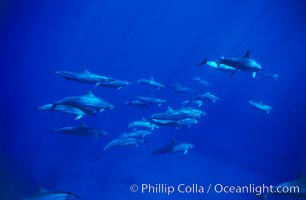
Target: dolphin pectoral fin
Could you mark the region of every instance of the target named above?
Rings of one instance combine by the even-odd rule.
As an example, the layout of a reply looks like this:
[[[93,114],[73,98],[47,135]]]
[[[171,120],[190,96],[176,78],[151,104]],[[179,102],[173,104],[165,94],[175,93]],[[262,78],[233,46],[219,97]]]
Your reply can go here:
[[[172,112],[173,110],[169,105],[167,108],[167,111]]]
[[[267,114],[271,113],[270,112],[270,110],[267,110]]]
[[[253,78],[257,77],[256,76],[256,72],[253,72],[252,75]]]
[[[95,87],[100,85],[101,83],[102,82],[97,82],[95,85]]]
[[[184,155],[186,155],[188,153],[188,149],[185,149],[184,151]]]
[[[250,53],[248,49],[243,57],[244,58],[249,58],[250,57]]]
[[[196,66],[200,66],[204,64],[207,64],[207,58],[205,58],[201,63]]]
[[[81,119],[84,115],[78,115],[73,119],[77,120]]]

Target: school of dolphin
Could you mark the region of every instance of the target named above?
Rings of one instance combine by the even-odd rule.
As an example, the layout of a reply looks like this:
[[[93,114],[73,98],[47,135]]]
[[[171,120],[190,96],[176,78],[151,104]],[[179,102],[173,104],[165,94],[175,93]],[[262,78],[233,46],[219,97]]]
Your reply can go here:
[[[221,98],[208,91],[206,91],[184,101],[181,108],[174,109],[169,106],[162,112],[152,113],[151,116],[144,116],[140,120],[131,122],[128,126],[131,131],[122,134],[107,143],[103,151],[116,146],[137,146],[145,142],[144,137],[152,134],[154,130],[161,128],[163,126],[170,126],[176,128],[189,128],[199,123],[199,119],[207,114],[200,109],[204,102],[217,102]],[[98,97],[89,91],[88,93],[78,96],[72,96],[63,98],[51,103],[38,107],[39,110],[46,110],[72,114],[77,121],[86,115],[94,116],[99,112],[106,110],[113,110],[115,106],[101,98]],[[279,78],[278,74],[265,74],[261,77],[257,76],[257,72],[263,69],[260,64],[250,57],[248,50],[242,58],[226,58],[222,57],[218,60],[204,60],[198,66],[204,65],[223,72],[228,72],[232,75],[241,71],[251,72],[253,78],[262,78],[276,80]],[[132,83],[130,81],[118,80],[108,76],[99,75],[91,72],[86,69],[79,73],[66,71],[50,72],[67,80],[98,86],[119,89]],[[53,128],[54,132],[66,134],[91,137],[96,138],[108,135],[108,133],[98,128],[89,127],[82,121],[79,126],[57,128]],[[156,149],[151,152],[153,154],[164,154],[182,151],[185,156],[194,145],[188,142],[178,142],[173,138],[169,143]],[[137,96],[132,100],[124,101],[124,105],[142,108],[152,105],[160,106],[167,104],[167,100],[154,97],[141,96]],[[43,190],[28,199],[64,199],[66,200],[79,198],[78,195],[67,192],[51,192]],[[166,86],[156,81],[152,77],[148,79],[139,79],[135,84],[143,84],[156,89],[164,89]],[[258,110],[270,113],[273,108],[269,105],[251,100],[250,99],[249,104]],[[175,92],[185,94],[192,92],[194,89],[188,88],[178,83],[168,87]],[[193,80],[205,86],[210,84],[198,77],[194,77]],[[306,189],[305,178],[302,183],[304,189],[302,195],[306,194]],[[260,196],[263,200],[272,194],[265,194]]]

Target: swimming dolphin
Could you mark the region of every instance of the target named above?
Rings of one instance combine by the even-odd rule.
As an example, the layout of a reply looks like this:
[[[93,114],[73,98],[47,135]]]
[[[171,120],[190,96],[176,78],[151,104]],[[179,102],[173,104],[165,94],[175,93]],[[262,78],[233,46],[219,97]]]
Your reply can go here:
[[[264,111],[268,114],[269,114],[272,109],[272,107],[270,105],[264,104],[261,102],[248,101],[250,102],[248,103],[254,107],[259,110]]]
[[[242,58],[228,58],[220,57],[222,58],[218,61],[216,62],[219,64],[224,64],[231,67],[235,68],[240,71],[248,71],[252,72],[252,75],[254,79],[256,76],[256,72],[261,70],[263,69],[261,65],[254,60],[250,58],[250,54],[249,49]]]
[[[217,70],[227,72],[232,72],[232,73],[236,71],[237,71],[237,69],[233,67],[229,66],[225,64],[221,64],[216,61],[208,61],[206,57],[205,60],[197,66],[200,66],[204,64],[205,64],[210,67]]]
[[[53,104],[52,110],[53,109],[57,109],[55,108],[59,105],[62,105],[71,106],[79,109],[85,112],[94,112],[99,111],[101,112],[105,110],[106,109],[112,109],[115,107],[109,103],[105,101],[100,98],[96,97],[94,94],[89,91],[88,94],[81,96],[77,96],[67,97],[60,100]]]
[[[166,87],[162,84],[155,81],[153,77],[149,78],[151,79],[140,79],[136,82],[139,83],[140,83],[144,84],[149,85],[157,89],[164,88]]]
[[[213,102],[214,103],[218,100],[220,100],[220,98],[213,94],[209,92],[208,92],[201,94],[197,96],[194,98],[192,99],[194,100],[209,101]]]
[[[144,143],[144,141],[145,140],[136,138],[130,137],[120,137],[111,141],[104,147],[104,151],[114,146],[133,146],[137,147],[139,143],[140,144]]]
[[[208,86],[209,84],[207,81],[203,80],[202,79],[198,77],[193,77],[195,78],[191,78],[194,80],[204,85],[204,86]]]
[[[53,104],[46,104],[36,108],[39,110],[47,110],[61,112],[76,115],[75,120],[81,119],[84,115],[94,115],[94,113],[90,111],[84,111],[75,107],[64,105],[59,105],[55,107],[54,108]]]
[[[273,73],[275,74],[272,74],[264,73],[263,76],[259,77],[258,76],[255,78],[259,79],[263,79],[278,80],[279,78],[279,74]]]
[[[163,122],[167,123],[171,123],[172,122],[176,123],[176,121],[189,117],[189,115],[183,112],[178,111],[180,110],[175,110],[168,106],[167,110],[163,112],[159,113],[155,113],[150,116],[150,119],[154,122],[159,122],[163,124]]]
[[[193,91],[193,89],[183,86],[178,83],[175,85],[171,85],[170,87],[174,92],[179,93],[188,93]]]
[[[259,195],[258,197],[263,200],[267,200],[268,198],[268,196],[275,195],[282,195],[293,196],[302,197],[306,198],[306,179],[302,177],[299,177],[298,179],[291,181],[282,183],[278,185],[272,187],[272,194],[270,190],[270,192]],[[291,187],[296,189],[296,191],[292,191],[291,193],[286,193],[279,191],[278,193],[277,188],[279,190],[284,187],[287,188],[287,189]],[[298,187],[298,192],[297,190]]]
[[[187,154],[189,149],[193,148],[193,145],[189,143],[179,143],[174,140],[176,139],[172,139],[170,144],[167,145],[156,150],[151,153],[156,154],[165,154],[174,152],[183,151],[184,151],[184,155],[186,155]]]
[[[186,119],[179,120],[176,122],[177,126],[177,128],[191,128],[191,126],[196,124],[199,123],[195,118],[184,118]]]
[[[138,127],[143,128],[147,128],[151,130],[158,129],[159,127],[158,125],[151,123],[148,121],[144,119],[137,121],[135,121],[133,122],[128,125],[129,128],[136,128]]]
[[[179,120],[183,120],[189,118],[199,118],[207,113],[204,112],[193,108],[183,108],[177,109],[175,110],[168,106],[168,109],[164,112],[160,113],[156,113],[152,114],[150,118],[149,118],[153,124],[162,125],[172,126],[176,127]],[[182,124],[186,122],[187,121],[181,121]]]
[[[131,82],[120,80],[113,80],[111,81],[105,82],[101,82],[99,85],[99,86],[111,88],[115,88],[119,90],[124,86],[131,84],[129,83]]]
[[[79,126],[74,127],[70,127],[54,128],[53,130],[54,132],[66,134],[71,135],[84,136],[88,136],[96,138],[101,137],[107,135],[107,133],[101,129],[88,127],[84,122],[81,122]]]
[[[40,191],[29,197],[22,200],[71,200],[78,199],[81,197],[78,195],[70,192],[58,191],[51,191],[44,189],[40,189]]]
[[[127,101],[123,104],[128,105],[136,106],[140,108],[144,108],[150,105],[148,105],[148,104],[142,101],[136,99],[136,100]]]
[[[82,83],[86,83],[90,84],[99,85],[104,82],[112,81],[113,79],[109,77],[96,74],[90,72],[86,69],[82,70],[84,71],[78,73],[67,71],[63,71],[49,72],[64,78],[64,79]]]
[[[143,138],[148,135],[152,134],[152,132],[151,131],[141,130],[137,130],[130,132],[121,134],[119,137],[127,137],[140,138],[138,137]]]
[[[153,124],[163,126],[171,126],[176,127],[177,125],[177,121],[179,120],[169,119],[151,119]]]
[[[187,115],[188,117],[186,118],[201,118],[199,117],[203,116],[207,114],[203,111],[189,107],[185,107],[187,108],[181,108],[177,110],[177,111]]]
[[[165,103],[166,103],[166,100],[153,97],[148,97],[140,96],[135,97],[138,99],[136,100],[138,100],[145,103],[151,104],[155,104],[159,106],[160,106]]]
[[[278,80],[279,78],[279,74],[273,73],[275,74],[269,74],[265,73],[263,76],[266,78],[275,79],[273,80]]]
[[[187,100],[182,103],[183,105],[188,104],[193,104],[199,107],[201,107],[203,105],[203,101],[199,100],[195,100],[191,99],[193,100]]]

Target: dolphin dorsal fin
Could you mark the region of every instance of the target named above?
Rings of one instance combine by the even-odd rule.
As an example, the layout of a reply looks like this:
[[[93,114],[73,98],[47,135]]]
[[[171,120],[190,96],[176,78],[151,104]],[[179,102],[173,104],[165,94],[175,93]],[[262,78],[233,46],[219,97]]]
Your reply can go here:
[[[142,121],[148,121],[143,117],[142,117]]]
[[[222,56],[219,58],[224,59],[224,56]]]
[[[250,53],[248,49],[243,57],[244,58],[249,58],[250,57]]]
[[[175,138],[172,138],[171,140],[171,144],[176,144],[176,142]]]
[[[83,73],[90,73],[86,67],[83,68]]]
[[[154,77],[152,76],[151,75],[150,80],[154,81]]]
[[[169,105],[167,108],[167,111],[173,111],[173,110]]]
[[[88,95],[91,96],[96,96],[90,91],[88,91]]]
[[[86,123],[84,122],[80,122],[80,127],[88,127]]]

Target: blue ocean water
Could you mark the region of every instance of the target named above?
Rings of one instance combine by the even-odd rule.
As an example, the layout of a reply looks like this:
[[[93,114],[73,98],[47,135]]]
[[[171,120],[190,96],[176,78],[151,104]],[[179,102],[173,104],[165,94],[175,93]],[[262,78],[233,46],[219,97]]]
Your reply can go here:
[[[305,173],[306,151],[306,130],[305,126],[306,112],[305,56],[306,42],[305,2],[301,0],[292,1],[286,0],[228,1],[224,0],[208,1],[141,0],[118,1],[111,0],[67,1],[1,1],[0,22],[2,85],[2,113],[0,141],[0,200],[22,199],[36,192],[38,187],[75,192],[85,199],[258,199],[254,194],[218,194],[214,192],[207,194],[145,194],[130,192],[130,184],[166,184],[170,185],[199,183],[205,186],[218,183],[226,185],[277,184],[297,178],[299,174]],[[205,103],[200,109],[208,114],[199,119],[200,123],[188,129],[176,129],[172,127],[162,127],[146,138],[146,143],[135,147],[117,147],[103,152],[104,146],[123,132],[128,132],[128,123],[166,110],[168,105],[175,109],[181,107],[183,101],[208,90],[222,99],[214,103]],[[69,96],[84,95],[89,91],[111,103],[117,108],[99,113],[94,117],[88,115],[78,121],[68,114],[35,110],[39,106]],[[217,59],[221,57],[241,57],[250,49],[250,56],[260,63],[264,69],[259,75],[265,73],[279,73],[279,80],[268,80],[252,79],[250,72],[227,73],[214,70],[206,66],[196,67],[204,58]],[[134,83],[119,90],[68,81],[49,73],[49,71],[64,70],[79,72],[85,68],[92,72],[132,82]],[[53,127],[78,126],[81,120],[89,126],[101,128],[111,134],[96,140],[51,132]],[[169,143],[173,137],[178,141],[193,143],[195,147],[185,155],[181,152],[154,156],[150,151]],[[124,102],[138,96],[152,96],[167,99],[167,105],[153,106],[143,109],[126,106]],[[157,90],[135,82],[139,79],[152,77],[167,87]],[[249,100],[262,101],[272,106],[273,110],[268,114],[255,109],[248,104]],[[176,94],[167,86],[178,83],[196,89],[192,94]],[[198,76],[210,83],[205,88],[191,79]]]

